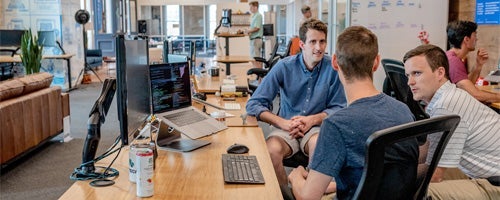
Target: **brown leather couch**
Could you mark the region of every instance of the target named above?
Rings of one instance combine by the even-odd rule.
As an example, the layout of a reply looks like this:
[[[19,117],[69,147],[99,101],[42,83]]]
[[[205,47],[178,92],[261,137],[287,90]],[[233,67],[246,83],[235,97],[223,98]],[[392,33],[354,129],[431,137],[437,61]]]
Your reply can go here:
[[[9,163],[24,154],[35,149],[40,145],[49,140],[63,131],[63,118],[69,115],[69,97],[67,93],[62,93],[60,86],[49,87],[52,81],[53,75],[46,73],[36,73],[38,74],[29,75],[0,82],[0,161],[3,168]]]

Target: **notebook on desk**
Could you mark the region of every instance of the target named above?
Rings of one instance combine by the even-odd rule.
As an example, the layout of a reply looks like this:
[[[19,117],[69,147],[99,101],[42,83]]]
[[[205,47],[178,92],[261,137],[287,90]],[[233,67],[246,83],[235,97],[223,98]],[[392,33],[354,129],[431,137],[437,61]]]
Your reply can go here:
[[[222,130],[227,129],[226,125],[210,117],[196,108],[192,107],[192,92],[189,71],[189,66],[188,62],[183,62],[179,63],[166,63],[150,65],[150,73],[153,113],[168,125],[191,139],[196,139],[213,134]]]
[[[210,144],[210,141],[200,140],[181,139],[181,134],[174,130],[169,129],[169,126],[164,122],[160,120],[160,125],[158,131],[156,135],[155,141],[158,147],[158,149],[175,151],[186,152],[192,151],[194,150]]]

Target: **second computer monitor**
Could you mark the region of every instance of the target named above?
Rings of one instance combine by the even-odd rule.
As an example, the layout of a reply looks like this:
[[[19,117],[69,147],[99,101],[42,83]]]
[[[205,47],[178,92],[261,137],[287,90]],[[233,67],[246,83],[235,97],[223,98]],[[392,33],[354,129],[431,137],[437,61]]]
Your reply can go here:
[[[53,31],[38,31],[38,41],[39,45],[43,46],[52,47],[57,47],[57,42],[56,44],[57,39],[55,31],[51,30]]]
[[[0,30],[0,46],[7,46],[20,47],[21,45],[22,35],[27,31],[25,30]]]

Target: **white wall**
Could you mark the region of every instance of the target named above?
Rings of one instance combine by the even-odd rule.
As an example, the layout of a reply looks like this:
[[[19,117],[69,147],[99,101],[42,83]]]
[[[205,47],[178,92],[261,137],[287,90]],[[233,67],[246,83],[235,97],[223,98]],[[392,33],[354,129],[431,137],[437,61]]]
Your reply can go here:
[[[405,53],[421,44],[417,36],[421,30],[426,30],[429,34],[430,43],[446,49],[446,29],[448,18],[448,1],[423,0],[417,1],[403,1],[404,5],[397,5],[395,1],[388,1],[392,4],[386,6],[382,6],[383,0],[370,1],[358,0],[353,0],[351,10],[351,25],[362,25],[370,29],[377,35],[379,44],[379,52],[382,58],[389,58],[402,60]],[[377,89],[382,90],[383,81],[385,78],[385,74],[381,65],[374,75],[374,81]],[[374,3],[372,7],[368,7],[369,2]],[[410,2],[416,3],[410,6]]]

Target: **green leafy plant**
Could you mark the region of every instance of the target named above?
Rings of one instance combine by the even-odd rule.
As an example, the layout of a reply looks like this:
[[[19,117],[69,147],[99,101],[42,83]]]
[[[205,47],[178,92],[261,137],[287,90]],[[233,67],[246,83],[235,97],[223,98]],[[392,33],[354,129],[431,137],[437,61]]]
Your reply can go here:
[[[34,35],[32,35],[32,32],[30,28],[29,30],[24,33],[22,37],[21,44],[21,60],[25,68],[25,73],[28,74],[37,73],[40,71],[42,56],[43,46],[39,45],[38,42],[38,36]]]

